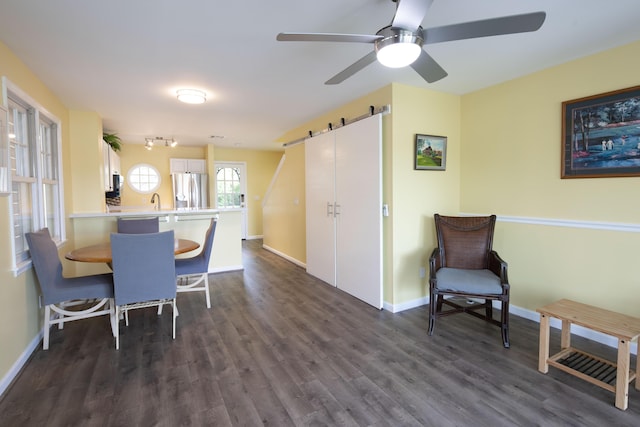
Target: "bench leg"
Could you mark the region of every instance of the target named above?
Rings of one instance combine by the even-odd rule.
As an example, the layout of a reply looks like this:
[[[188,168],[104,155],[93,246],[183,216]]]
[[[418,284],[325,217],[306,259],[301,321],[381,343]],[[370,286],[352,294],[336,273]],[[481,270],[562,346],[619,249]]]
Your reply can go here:
[[[538,370],[543,373],[548,373],[549,367],[547,361],[549,357],[549,342],[550,330],[549,317],[541,313],[540,323],[539,344],[539,365]]]
[[[571,344],[571,322],[563,319],[562,321],[561,338],[561,349],[563,350],[569,348]]]
[[[619,338],[618,343],[617,370],[615,400],[615,406],[619,409],[626,410],[628,405],[629,373],[630,353],[630,342]]]

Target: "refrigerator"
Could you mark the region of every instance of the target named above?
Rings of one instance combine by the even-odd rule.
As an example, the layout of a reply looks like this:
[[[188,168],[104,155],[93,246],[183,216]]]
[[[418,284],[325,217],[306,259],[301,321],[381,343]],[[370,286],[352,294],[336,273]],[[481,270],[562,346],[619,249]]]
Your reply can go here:
[[[190,208],[208,208],[208,202],[207,179],[207,174],[183,173],[172,173],[173,199],[173,203],[174,209]]]

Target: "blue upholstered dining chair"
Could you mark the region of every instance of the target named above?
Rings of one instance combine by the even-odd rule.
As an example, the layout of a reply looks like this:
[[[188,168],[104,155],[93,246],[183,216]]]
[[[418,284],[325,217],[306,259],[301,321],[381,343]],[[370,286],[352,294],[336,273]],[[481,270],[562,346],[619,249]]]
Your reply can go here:
[[[57,324],[61,330],[66,322],[104,315],[110,315],[112,331],[115,331],[115,323],[113,301],[114,294],[113,277],[111,273],[68,278],[63,277],[63,268],[59,258],[56,245],[51,237],[48,229],[45,228],[39,231],[25,234],[31,257],[42,294],[44,307],[43,346],[44,351],[49,348],[49,331],[51,326]],[[84,303],[83,308],[71,309],[73,307],[82,307],[78,304],[73,304],[79,300],[90,300],[94,302],[87,309]]]
[[[159,217],[153,217],[149,218],[117,218],[117,233],[132,234],[155,233],[159,232]]]
[[[119,349],[119,314],[123,312],[128,324],[128,310],[170,304],[173,310],[173,336],[175,340],[176,318],[177,313],[176,304],[176,280],[174,256],[174,232],[170,230],[165,232],[141,234],[131,234],[111,233],[112,262],[114,285],[115,311],[116,327],[115,326],[116,349]]]
[[[206,232],[205,238],[201,252],[196,256],[189,258],[181,258],[175,260],[176,272],[178,276],[177,293],[185,292],[205,291],[207,308],[211,308],[208,274],[208,269],[214,238],[217,222],[216,218],[213,218]]]

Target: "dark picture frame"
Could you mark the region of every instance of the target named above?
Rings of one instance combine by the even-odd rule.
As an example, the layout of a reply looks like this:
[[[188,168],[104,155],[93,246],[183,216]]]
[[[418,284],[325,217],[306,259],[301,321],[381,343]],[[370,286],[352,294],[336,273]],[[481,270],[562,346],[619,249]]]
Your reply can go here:
[[[640,176],[640,86],[628,88],[563,102],[562,107],[562,158],[561,179],[578,178],[620,177]]]
[[[414,170],[446,170],[447,137],[434,135],[416,134],[414,148]]]

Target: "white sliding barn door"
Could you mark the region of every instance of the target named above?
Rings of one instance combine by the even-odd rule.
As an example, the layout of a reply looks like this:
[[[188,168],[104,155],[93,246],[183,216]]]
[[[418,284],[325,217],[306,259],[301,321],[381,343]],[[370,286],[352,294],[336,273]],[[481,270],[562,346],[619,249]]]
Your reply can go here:
[[[381,115],[375,115],[336,130],[336,248],[336,277],[337,287],[377,308],[382,308],[382,185],[381,162]]]
[[[305,145],[306,186],[307,272],[343,290],[377,308],[382,308],[382,219],[381,118],[379,114],[306,140]]]
[[[335,222],[333,212],[333,208],[335,197],[334,174],[335,170],[334,153],[334,135],[332,131],[306,140],[305,145],[306,237],[306,268],[308,273],[334,286],[336,285],[335,276]]]

